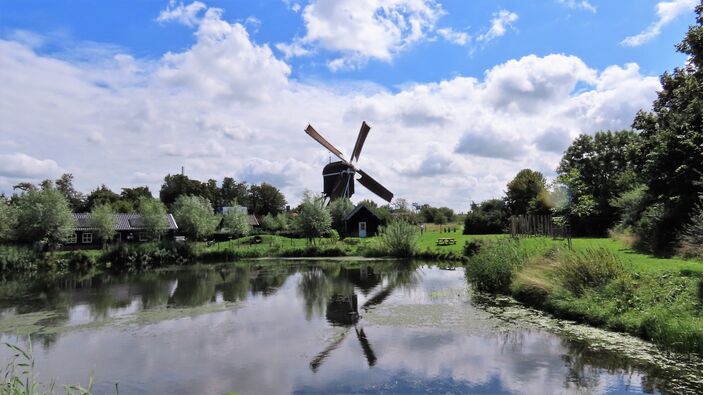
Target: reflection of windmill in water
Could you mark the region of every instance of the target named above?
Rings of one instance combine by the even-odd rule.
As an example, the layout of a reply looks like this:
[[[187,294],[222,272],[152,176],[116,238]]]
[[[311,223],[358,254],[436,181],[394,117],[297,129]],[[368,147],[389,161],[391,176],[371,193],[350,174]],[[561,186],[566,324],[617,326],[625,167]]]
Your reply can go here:
[[[353,328],[370,368],[376,364],[377,358],[366,335],[363,328],[359,323],[358,301],[356,293],[348,294],[334,294],[329,298],[326,311],[326,319],[334,326],[339,326],[347,328],[342,334],[335,337],[325,349],[316,355],[310,363],[311,368],[315,373],[325,360],[333,351],[339,347]],[[365,311],[373,307],[382,303],[392,292],[395,287],[395,283],[390,283],[366,301],[362,307]]]

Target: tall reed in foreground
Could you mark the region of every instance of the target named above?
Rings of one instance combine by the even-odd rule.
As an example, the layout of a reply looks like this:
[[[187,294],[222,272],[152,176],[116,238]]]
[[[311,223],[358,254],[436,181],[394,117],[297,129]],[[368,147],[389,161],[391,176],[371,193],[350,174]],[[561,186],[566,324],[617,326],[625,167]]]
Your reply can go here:
[[[28,338],[28,345],[27,350],[12,344],[4,343],[13,353],[12,357],[8,363],[0,368],[0,394],[5,395],[47,395],[56,393],[53,381],[48,385],[44,385],[38,381],[32,351],[32,345],[31,338]],[[92,392],[93,379],[91,378],[87,389],[79,385],[64,385],[62,392],[68,395],[88,395]],[[119,395],[119,390],[117,384],[115,386],[115,394]]]

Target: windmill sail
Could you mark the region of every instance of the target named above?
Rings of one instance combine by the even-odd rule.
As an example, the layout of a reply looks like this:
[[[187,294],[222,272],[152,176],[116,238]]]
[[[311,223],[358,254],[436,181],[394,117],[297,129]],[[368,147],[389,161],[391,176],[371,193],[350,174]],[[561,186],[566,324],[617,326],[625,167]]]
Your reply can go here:
[[[342,152],[335,147],[324,138],[309,124],[305,130],[307,134],[317,141],[344,162],[347,163],[344,157]]]
[[[362,177],[358,181],[369,190],[388,202],[390,203],[393,198],[393,193],[386,188],[363,171],[358,169],[357,171]]]
[[[371,128],[364,122],[363,122],[356,141],[352,154],[350,161],[358,161],[363,146],[367,136]]]

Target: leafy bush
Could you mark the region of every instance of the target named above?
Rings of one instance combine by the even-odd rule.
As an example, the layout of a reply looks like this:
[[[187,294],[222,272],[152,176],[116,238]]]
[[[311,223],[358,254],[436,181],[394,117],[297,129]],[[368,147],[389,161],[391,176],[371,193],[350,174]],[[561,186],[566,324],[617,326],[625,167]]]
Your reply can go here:
[[[654,251],[654,247],[661,238],[659,235],[663,230],[660,225],[663,220],[665,209],[663,203],[657,203],[645,209],[636,223],[633,228],[634,232],[638,238],[638,247],[646,251]]]
[[[508,210],[503,199],[491,199],[478,204],[472,202],[471,206],[471,210],[466,216],[464,222],[464,234],[498,234],[503,232],[507,225],[508,219]]]
[[[480,291],[492,293],[509,293],[513,277],[516,269],[524,265],[527,258],[527,254],[521,250],[518,242],[510,239],[503,239],[481,249],[479,253],[470,259],[466,267],[466,275],[469,281],[477,287]]]
[[[597,248],[595,249],[587,249],[581,252],[576,252],[568,253],[562,256],[558,268],[558,272],[563,286],[576,295],[581,295],[586,289],[602,287],[625,272],[623,264],[618,256],[610,250],[603,248]]]
[[[403,220],[394,220],[385,227],[381,228],[381,242],[391,256],[405,258],[412,257],[416,250],[418,241],[418,232],[417,227]]]
[[[340,238],[339,234],[335,229],[331,229],[328,233],[328,238],[332,241],[336,242],[340,240]]]
[[[470,257],[475,255],[480,252],[481,244],[479,241],[475,240],[466,240],[463,249],[463,255],[466,256]]]
[[[0,273],[23,272],[29,272],[36,271],[42,261],[42,256],[31,248],[23,246],[0,246]]]

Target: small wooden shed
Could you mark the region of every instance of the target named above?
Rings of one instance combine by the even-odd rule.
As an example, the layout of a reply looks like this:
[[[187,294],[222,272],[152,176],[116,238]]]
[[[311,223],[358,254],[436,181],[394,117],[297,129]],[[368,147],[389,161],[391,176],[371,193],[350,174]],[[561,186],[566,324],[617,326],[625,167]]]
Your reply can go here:
[[[370,209],[364,205],[362,203],[356,207],[344,218],[345,228],[345,237],[358,237],[362,238],[377,235],[379,226],[380,226],[382,220]]]

